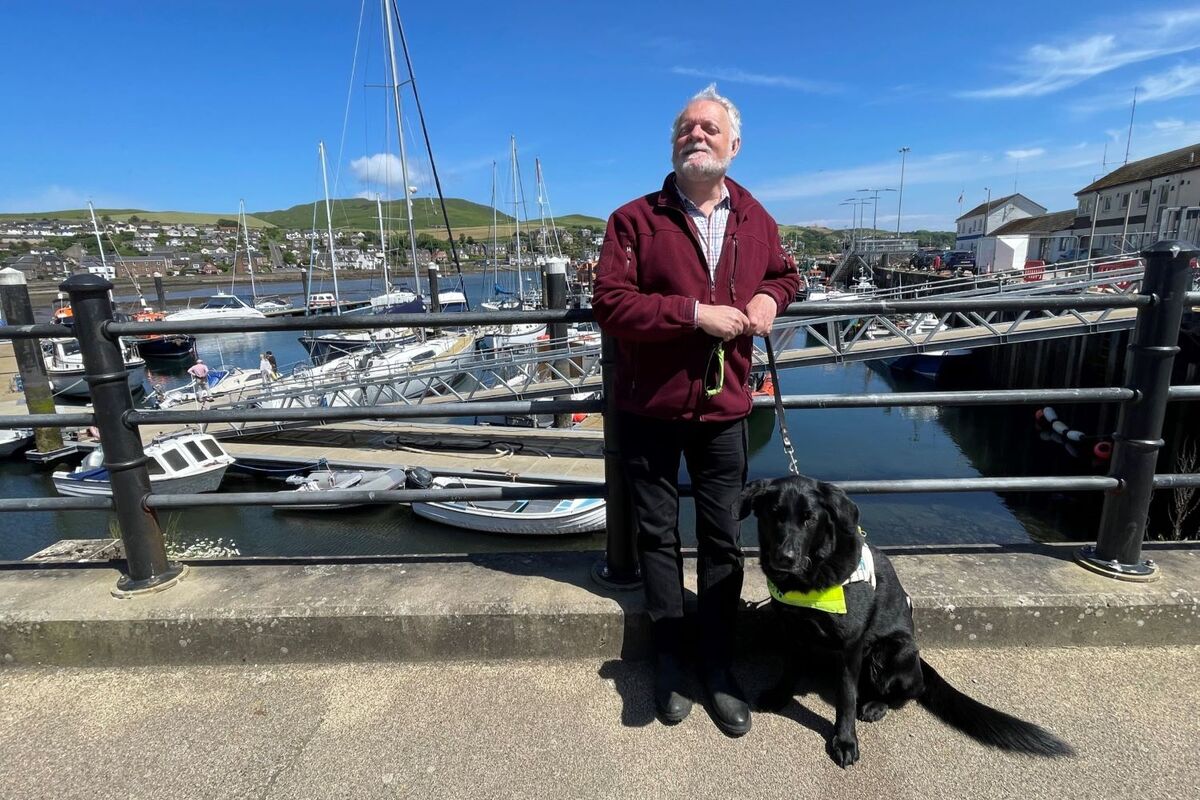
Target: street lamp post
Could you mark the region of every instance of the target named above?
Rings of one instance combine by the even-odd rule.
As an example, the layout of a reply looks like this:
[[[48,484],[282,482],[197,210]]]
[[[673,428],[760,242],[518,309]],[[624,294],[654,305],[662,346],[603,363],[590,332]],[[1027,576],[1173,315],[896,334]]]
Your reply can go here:
[[[872,235],[875,235],[877,228],[877,211],[878,197],[881,192],[896,191],[896,189],[890,188],[870,188],[857,190],[860,192],[872,193],[872,200],[874,204],[873,209],[873,222]]]
[[[910,147],[904,146],[899,149],[902,159],[900,182],[900,186],[898,198],[897,223],[896,234],[899,239],[901,228],[901,216],[903,193],[905,168],[906,154],[910,151]]]

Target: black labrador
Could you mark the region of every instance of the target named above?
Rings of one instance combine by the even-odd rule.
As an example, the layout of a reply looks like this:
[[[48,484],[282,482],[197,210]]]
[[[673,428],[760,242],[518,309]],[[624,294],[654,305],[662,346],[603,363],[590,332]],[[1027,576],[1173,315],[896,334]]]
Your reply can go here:
[[[860,758],[854,718],[869,722],[881,720],[889,708],[899,708],[913,698],[945,722],[981,742],[1007,750],[1047,756],[1073,755],[1073,748],[1048,731],[971,699],[944,680],[920,655],[915,642],[911,604],[887,556],[862,540],[857,506],[837,487],[805,476],[753,481],[742,493],[735,515],[743,519],[753,510],[758,520],[762,567],[771,586],[772,605],[782,623],[781,632],[788,644],[815,645],[838,653],[842,667],[837,695],[835,730],[827,746],[834,761],[844,768]],[[759,707],[780,709],[793,699],[798,664],[790,659],[780,684],[760,699]]]

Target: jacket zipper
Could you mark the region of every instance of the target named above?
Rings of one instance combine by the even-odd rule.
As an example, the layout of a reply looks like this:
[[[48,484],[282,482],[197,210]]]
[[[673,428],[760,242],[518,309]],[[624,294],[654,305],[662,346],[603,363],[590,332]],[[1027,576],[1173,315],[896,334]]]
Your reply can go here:
[[[629,392],[631,400],[636,395],[636,382],[638,371],[638,359],[640,355],[638,348],[634,344],[631,371],[630,388]],[[631,246],[626,245],[625,249],[627,258],[626,270],[627,275],[632,265],[632,261],[633,255]]]
[[[738,262],[738,243],[737,234],[733,233],[732,240],[733,254],[729,282],[731,302],[736,302],[737,298],[735,285],[736,273]]]

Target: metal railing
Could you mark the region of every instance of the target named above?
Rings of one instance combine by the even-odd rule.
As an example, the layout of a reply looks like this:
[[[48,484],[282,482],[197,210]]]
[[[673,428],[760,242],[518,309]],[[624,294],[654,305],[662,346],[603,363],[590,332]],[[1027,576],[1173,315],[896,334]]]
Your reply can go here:
[[[152,492],[138,426],[175,423],[316,422],[486,414],[558,414],[606,411],[604,437],[605,483],[565,482],[539,486],[371,491],[337,490],[287,498],[289,504],[369,503],[585,497],[603,493],[608,503],[606,560],[595,569],[596,579],[609,586],[635,586],[638,578],[633,532],[620,461],[611,381],[617,352],[614,340],[604,336],[601,351],[604,400],[518,400],[329,408],[217,408],[186,410],[141,410],[134,408],[119,347],[119,337],[157,333],[300,330],[311,329],[311,319],[123,323],[114,321],[107,280],[93,275],[75,275],[61,285],[70,298],[93,401],[93,413],[0,415],[0,428],[93,425],[100,429],[113,497],[0,499],[0,510],[115,510],[125,550],[127,573],[118,584],[119,595],[159,589],[177,580],[184,566],[169,562],[155,512],[162,509],[279,503],[274,492],[160,495]],[[1196,252],[1171,242],[1159,242],[1144,252],[1145,274],[1138,295],[1061,296],[1054,295],[854,301],[838,309],[857,314],[972,313],[985,309],[1019,311],[1090,308],[1137,308],[1125,386],[1107,388],[904,393],[884,395],[790,395],[782,400],[786,408],[831,408],[903,406],[969,406],[1026,403],[1120,403],[1121,409],[1109,475],[897,480],[843,481],[838,484],[850,493],[1097,490],[1106,492],[1096,545],[1079,550],[1076,560],[1093,571],[1128,580],[1153,580],[1158,568],[1140,555],[1153,489],[1200,486],[1200,475],[1154,474],[1167,401],[1200,399],[1200,387],[1168,385],[1185,305],[1200,302],[1200,294],[1188,294]],[[564,337],[566,323],[592,321],[591,310],[562,310],[381,315],[330,319],[328,327],[357,330],[396,327],[440,328],[536,322],[551,323],[553,336]],[[0,339],[29,340],[62,334],[59,325],[22,324],[0,327]],[[818,317],[829,313],[828,303],[793,303],[781,317]],[[771,406],[771,398],[757,398],[754,405]]]

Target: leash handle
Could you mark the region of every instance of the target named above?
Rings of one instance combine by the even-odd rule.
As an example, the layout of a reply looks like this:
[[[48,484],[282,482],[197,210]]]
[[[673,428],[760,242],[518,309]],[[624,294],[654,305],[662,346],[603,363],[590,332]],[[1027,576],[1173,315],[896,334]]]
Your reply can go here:
[[[764,338],[768,360],[768,367],[772,384],[776,416],[782,444],[789,461],[789,470],[794,476],[800,474],[794,451],[793,445],[787,428],[783,403],[774,350],[769,332]]]

